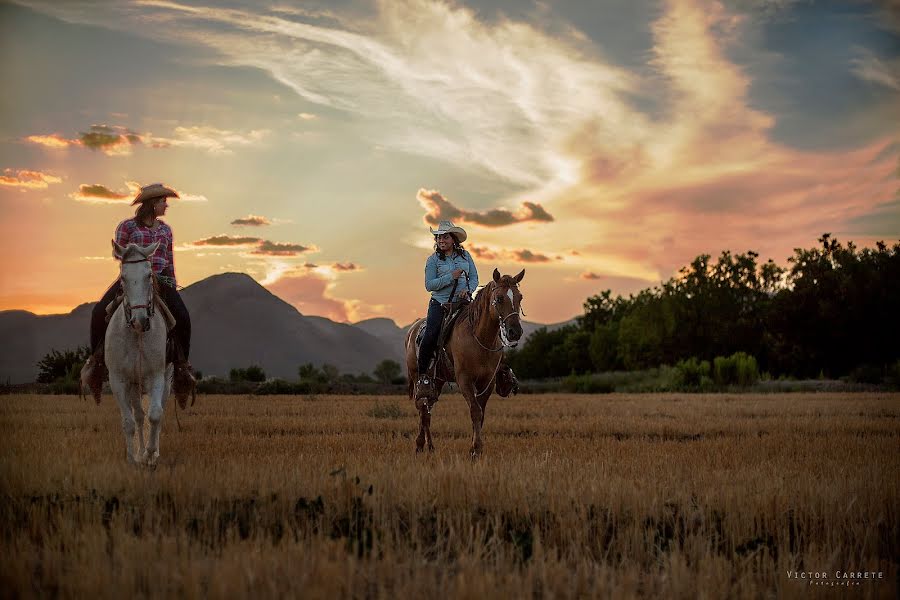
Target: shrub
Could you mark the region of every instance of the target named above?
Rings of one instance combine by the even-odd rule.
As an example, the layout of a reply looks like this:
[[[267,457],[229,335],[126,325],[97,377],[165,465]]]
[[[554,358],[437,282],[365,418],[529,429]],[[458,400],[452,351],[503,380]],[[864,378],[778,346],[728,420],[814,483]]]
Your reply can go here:
[[[716,385],[721,386],[735,385],[744,386],[754,385],[759,379],[759,372],[757,363],[754,357],[742,352],[738,352],[728,357],[715,357],[713,364],[713,379]]]
[[[711,367],[708,361],[701,361],[694,357],[679,361],[675,366],[673,382],[675,388],[683,390],[694,390],[703,388],[704,386],[709,387],[712,382],[710,378]]]
[[[367,412],[367,415],[374,418],[385,419],[398,419],[404,416],[400,407],[394,403],[383,405],[376,401],[375,406]]]

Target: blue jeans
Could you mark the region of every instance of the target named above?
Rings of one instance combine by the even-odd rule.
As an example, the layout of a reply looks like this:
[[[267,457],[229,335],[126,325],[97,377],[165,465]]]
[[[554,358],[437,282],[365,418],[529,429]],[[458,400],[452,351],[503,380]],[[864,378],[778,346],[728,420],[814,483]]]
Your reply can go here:
[[[426,321],[426,328],[422,342],[419,350],[418,361],[418,371],[419,375],[425,373],[429,367],[437,344],[439,331],[443,317],[443,309],[441,305],[438,301],[431,299],[428,306]]]

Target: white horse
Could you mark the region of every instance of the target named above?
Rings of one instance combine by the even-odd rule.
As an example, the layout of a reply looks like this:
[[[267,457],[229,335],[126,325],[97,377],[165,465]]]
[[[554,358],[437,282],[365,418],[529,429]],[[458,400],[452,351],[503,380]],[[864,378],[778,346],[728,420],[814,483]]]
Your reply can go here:
[[[153,466],[159,458],[159,439],[165,404],[170,392],[172,377],[172,365],[166,366],[167,324],[161,312],[157,308],[156,285],[151,267],[150,258],[158,247],[158,242],[146,247],[130,244],[125,249],[113,240],[113,256],[120,261],[120,280],[124,296],[122,302],[110,319],[105,339],[105,354],[110,386],[120,408],[128,462],[135,463],[134,434],[137,430],[140,445],[138,461]],[[148,415],[150,423],[149,439],[146,448],[144,443],[142,395],[145,391],[149,397]]]

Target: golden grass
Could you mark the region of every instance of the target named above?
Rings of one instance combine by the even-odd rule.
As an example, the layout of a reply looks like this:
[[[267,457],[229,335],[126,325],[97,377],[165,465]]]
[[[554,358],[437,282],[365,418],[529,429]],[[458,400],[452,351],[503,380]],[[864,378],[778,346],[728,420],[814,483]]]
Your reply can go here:
[[[408,399],[396,397],[265,397],[203,396],[191,413],[181,413],[182,431],[178,430],[170,402],[162,435],[160,466],[154,471],[126,466],[118,409],[110,396],[99,407],[65,396],[0,396],[0,589],[5,597],[123,597],[130,596],[371,598],[598,597],[895,597],[898,589],[900,466],[900,395],[624,395],[580,396],[551,394],[490,401],[484,428],[485,456],[474,465],[467,457],[472,432],[461,396],[445,396],[436,408],[432,427],[438,452],[431,456],[413,455],[417,421]],[[835,571],[881,572],[883,579],[830,588],[787,577],[788,571],[825,572],[828,584],[839,584]]]

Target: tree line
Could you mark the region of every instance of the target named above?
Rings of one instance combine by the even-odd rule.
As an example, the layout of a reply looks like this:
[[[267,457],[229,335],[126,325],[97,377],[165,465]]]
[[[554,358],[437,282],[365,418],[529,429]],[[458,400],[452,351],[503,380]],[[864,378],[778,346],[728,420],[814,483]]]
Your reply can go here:
[[[874,248],[859,248],[851,242],[843,244],[826,232],[816,248],[796,248],[785,269],[771,260],[761,264],[755,251],[735,255],[724,250],[714,262],[709,254],[700,255],[665,283],[625,297],[604,291],[585,300],[583,313],[574,324],[550,332],[545,328],[536,331],[521,348],[508,352],[508,361],[520,378],[537,379],[613,371],[630,371],[695,361],[698,365],[742,353],[756,362],[759,370],[774,377],[833,378],[848,376],[874,384],[900,375],[900,242],[890,247],[879,241]]]

